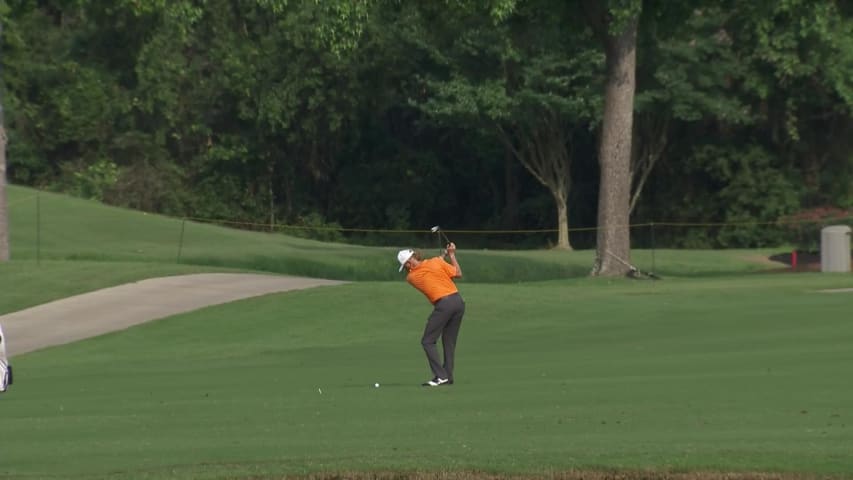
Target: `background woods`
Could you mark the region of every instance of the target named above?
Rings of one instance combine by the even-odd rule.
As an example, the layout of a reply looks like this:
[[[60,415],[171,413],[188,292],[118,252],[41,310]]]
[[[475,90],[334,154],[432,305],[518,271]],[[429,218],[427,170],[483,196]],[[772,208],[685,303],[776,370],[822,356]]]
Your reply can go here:
[[[447,228],[556,231],[504,240],[514,245],[591,248],[597,237],[581,229],[610,223],[705,222],[722,224],[709,230],[663,229],[656,236],[661,245],[701,247],[765,246],[791,240],[791,229],[768,225],[782,218],[800,218],[817,209],[853,207],[853,123],[853,23],[849,4],[829,0],[758,3],[702,0],[687,8],[656,1],[546,2],[542,0],[438,2],[190,1],[1,1],[3,102],[8,136],[7,180],[167,215],[266,224],[421,229],[440,223]],[[634,76],[632,97],[609,90],[620,68],[629,68]],[[641,246],[646,237],[629,238],[627,228],[618,239],[597,238],[624,255],[629,241]],[[635,65],[613,63],[624,56],[625,40],[634,43]],[[352,240],[383,241],[355,231]],[[633,122],[616,124],[607,116],[624,119],[633,111]],[[608,101],[622,101],[619,114]]]

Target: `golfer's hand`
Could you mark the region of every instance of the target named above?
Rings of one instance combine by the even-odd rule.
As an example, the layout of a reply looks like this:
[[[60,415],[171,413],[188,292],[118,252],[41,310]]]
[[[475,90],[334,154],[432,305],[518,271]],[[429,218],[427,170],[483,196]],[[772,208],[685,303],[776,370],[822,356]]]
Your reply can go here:
[[[447,244],[446,249],[446,254],[449,255],[455,255],[456,251],[456,247],[455,243],[451,242]]]

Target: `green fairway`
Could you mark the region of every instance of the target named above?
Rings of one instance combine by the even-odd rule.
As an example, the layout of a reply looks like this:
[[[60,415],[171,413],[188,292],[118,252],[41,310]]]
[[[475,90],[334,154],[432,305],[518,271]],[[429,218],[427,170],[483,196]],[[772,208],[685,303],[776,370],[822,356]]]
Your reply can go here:
[[[283,474],[340,471],[482,471],[502,474],[594,469],[757,471],[841,474],[853,471],[850,447],[853,443],[853,389],[850,382],[853,293],[822,293],[817,290],[852,286],[848,275],[801,274],[644,282],[596,279],[505,285],[461,284],[468,308],[460,342],[457,385],[427,390],[417,385],[429,376],[418,340],[429,305],[403,282],[369,282],[274,295],[198,311],[67,346],[16,358],[18,382],[0,401],[3,422],[0,478],[278,478]]]

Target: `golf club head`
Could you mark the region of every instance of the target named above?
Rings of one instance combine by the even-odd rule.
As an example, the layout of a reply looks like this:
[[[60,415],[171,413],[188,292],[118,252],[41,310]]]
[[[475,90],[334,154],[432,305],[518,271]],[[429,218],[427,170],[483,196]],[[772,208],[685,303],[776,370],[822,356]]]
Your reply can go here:
[[[449,245],[451,242],[448,238],[446,234],[441,230],[440,226],[436,225],[437,226],[434,226],[429,230],[433,233],[437,233],[441,236],[438,238],[443,238],[445,242]],[[440,250],[442,254],[443,255],[447,254],[446,253],[446,247]]]

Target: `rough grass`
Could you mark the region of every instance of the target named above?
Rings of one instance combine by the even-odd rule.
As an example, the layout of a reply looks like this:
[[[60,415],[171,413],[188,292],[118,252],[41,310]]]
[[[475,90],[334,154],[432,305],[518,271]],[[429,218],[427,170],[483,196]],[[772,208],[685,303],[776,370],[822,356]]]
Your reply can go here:
[[[543,473],[535,475],[511,475],[476,472],[447,472],[437,473],[415,472],[408,473],[386,472],[366,473],[352,472],[316,475],[280,477],[292,480],[812,480],[838,478],[842,477],[756,472],[745,473],[719,472],[664,472],[642,471],[572,470],[570,471]],[[256,480],[268,480],[269,477],[255,477]]]

